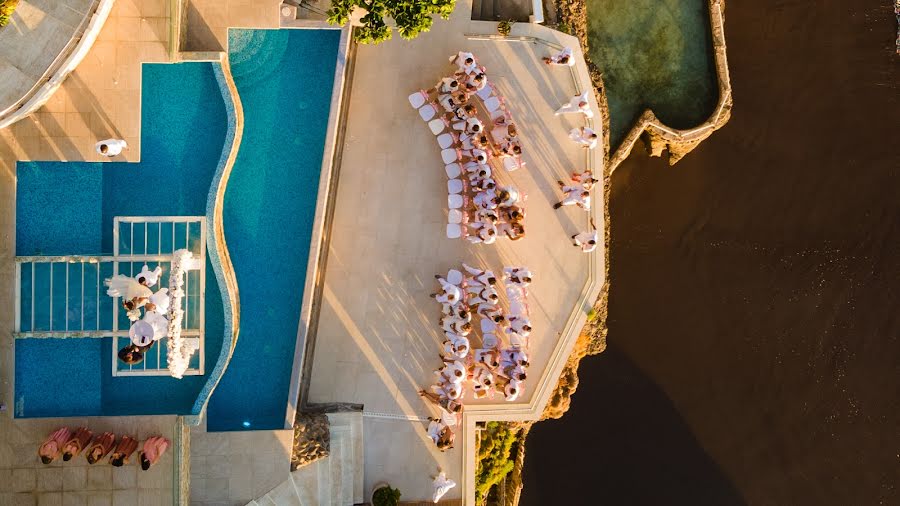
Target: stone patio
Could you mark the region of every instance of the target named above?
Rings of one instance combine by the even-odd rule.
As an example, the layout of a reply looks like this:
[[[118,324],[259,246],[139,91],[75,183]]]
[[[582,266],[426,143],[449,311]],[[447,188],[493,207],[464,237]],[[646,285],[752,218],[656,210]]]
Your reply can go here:
[[[431,31],[412,41],[394,40],[376,47],[360,46],[357,53],[338,188],[308,402],[351,402],[364,404],[365,430],[365,482],[367,495],[377,481],[387,481],[401,490],[405,500],[427,499],[431,492],[430,477],[441,467],[461,483],[463,437],[458,434],[456,449],[440,454],[425,433],[425,422],[414,420],[436,413],[416,393],[432,384],[443,337],[438,327],[439,306],[427,295],[437,290],[433,275],[460,266],[460,261],[500,271],[504,265],[528,265],[536,274],[528,297],[532,309],[531,366],[525,394],[515,403],[503,403],[502,399],[469,401],[467,405],[494,404],[499,409],[527,410],[534,398],[538,381],[582,297],[594,258],[573,247],[568,236],[589,228],[588,214],[575,208],[551,209],[561,196],[555,181],[586,167],[586,152],[566,137],[569,129],[585,124],[580,115],[554,116],[553,111],[578,91],[568,68],[549,68],[540,61],[551,49],[543,43],[528,41],[473,40],[466,33],[490,33],[493,24],[470,22],[471,2],[459,2],[450,22],[436,21]],[[438,146],[427,126],[410,107],[406,97],[415,90],[432,86],[439,78],[452,72],[447,58],[459,50],[472,51],[488,70],[488,78],[500,88],[520,129],[527,168],[499,175],[501,181],[513,183],[527,195],[526,239],[516,242],[501,239],[490,247],[446,238],[446,180]],[[594,221],[602,231],[602,189],[596,189]],[[463,486],[450,490],[449,498],[461,497]]]
[[[96,435],[108,430],[120,436],[128,434],[141,440],[154,435],[162,435],[174,441],[175,416],[116,417],[40,420],[13,420],[4,414],[0,419],[0,503],[6,506],[57,505],[120,506],[136,505],[161,506],[173,504],[174,451],[169,450],[153,468],[143,472],[137,464],[138,451],[132,456],[131,463],[119,468],[110,465],[106,461],[90,466],[82,455],[67,462],[59,460],[47,465],[41,463],[37,454],[37,449],[49,433],[61,426],[67,426],[73,430],[82,425],[93,430]]]

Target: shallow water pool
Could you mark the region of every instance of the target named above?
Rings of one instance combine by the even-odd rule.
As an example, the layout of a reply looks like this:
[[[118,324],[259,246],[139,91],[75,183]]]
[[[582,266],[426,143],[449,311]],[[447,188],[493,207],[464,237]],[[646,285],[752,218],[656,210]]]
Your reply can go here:
[[[668,126],[682,129],[697,126],[708,118],[714,109],[718,98],[707,0],[587,0],[588,16],[589,57],[602,71],[610,112],[610,141],[613,152],[640,114],[647,108],[652,109],[658,118]]]

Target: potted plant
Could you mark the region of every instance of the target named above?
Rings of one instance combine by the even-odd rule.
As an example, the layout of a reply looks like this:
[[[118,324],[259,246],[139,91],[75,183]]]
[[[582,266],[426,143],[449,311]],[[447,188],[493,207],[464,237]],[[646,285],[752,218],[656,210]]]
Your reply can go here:
[[[511,32],[512,26],[515,22],[511,20],[503,20],[498,23],[497,29],[499,34],[507,38]]]
[[[398,506],[401,495],[401,492],[397,489],[391,487],[388,483],[382,482],[375,485],[372,495],[372,506]]]

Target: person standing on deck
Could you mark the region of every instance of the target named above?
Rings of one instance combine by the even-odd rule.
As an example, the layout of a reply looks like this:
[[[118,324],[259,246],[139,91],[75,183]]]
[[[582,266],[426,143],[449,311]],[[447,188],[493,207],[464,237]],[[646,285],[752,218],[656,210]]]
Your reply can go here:
[[[109,157],[118,156],[124,150],[128,148],[126,141],[121,139],[108,139],[96,143],[95,148],[98,154]]]
[[[554,114],[557,115],[572,113],[581,113],[588,119],[593,118],[593,111],[591,110],[588,98],[590,91],[585,91],[584,93],[575,96],[570,99],[570,102],[560,107]]]

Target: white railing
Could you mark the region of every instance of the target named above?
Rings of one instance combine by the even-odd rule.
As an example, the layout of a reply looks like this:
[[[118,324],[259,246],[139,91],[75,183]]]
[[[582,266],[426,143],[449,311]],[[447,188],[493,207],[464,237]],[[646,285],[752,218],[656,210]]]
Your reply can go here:
[[[112,376],[143,375],[168,375],[165,344],[159,342],[140,364],[130,365],[117,361],[117,350],[130,342],[128,331],[130,325],[118,299],[107,296],[104,280],[116,274],[136,275],[146,263],[151,269],[158,265],[163,266],[163,274],[156,288],[166,286],[174,251],[178,249],[190,249],[198,261],[191,265],[185,276],[185,313],[182,337],[199,339],[199,354],[185,375],[202,375],[204,371],[206,217],[115,217],[113,234],[113,255],[16,256],[15,326],[13,335],[16,339],[39,338],[112,338]]]

